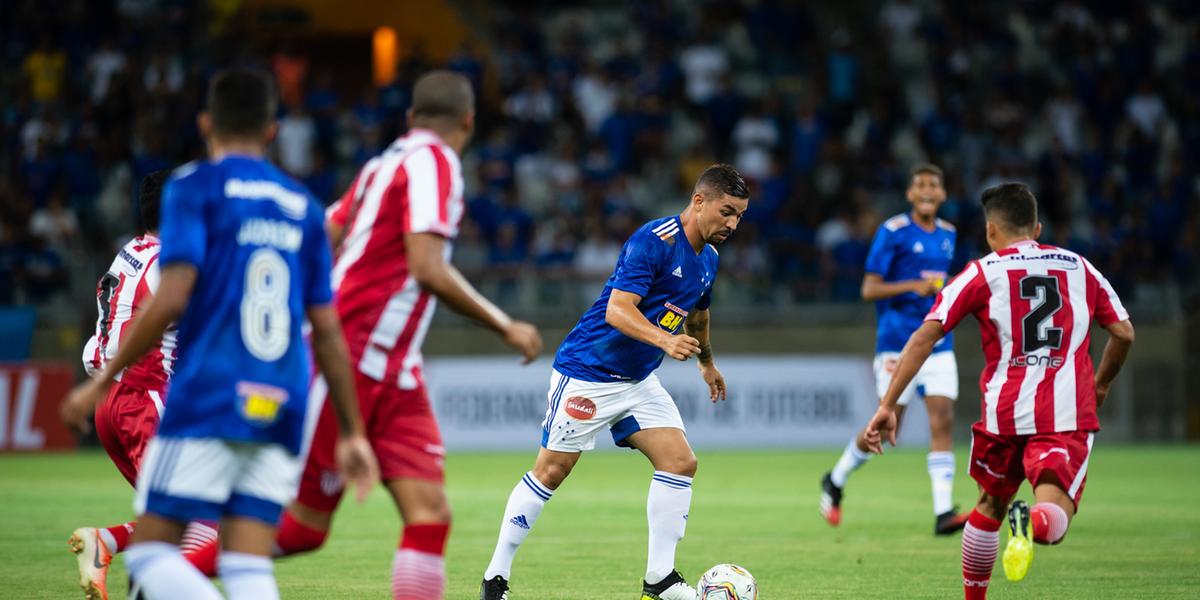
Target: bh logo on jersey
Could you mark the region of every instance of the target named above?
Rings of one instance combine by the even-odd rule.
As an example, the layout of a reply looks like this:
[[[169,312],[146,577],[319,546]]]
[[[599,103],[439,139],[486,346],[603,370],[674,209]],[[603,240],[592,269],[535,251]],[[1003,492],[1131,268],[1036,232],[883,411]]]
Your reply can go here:
[[[243,418],[252,424],[260,426],[267,426],[275,422],[279,416],[279,409],[287,400],[288,395],[286,390],[272,386],[248,382],[238,382],[236,389],[240,402],[240,408]]]
[[[578,420],[584,421],[589,420],[595,416],[596,412],[596,404],[591,400],[584,397],[575,396],[568,399],[565,405],[565,412],[570,416]]]
[[[658,323],[664,330],[675,333],[689,312],[682,309],[669,302],[665,302],[664,306],[666,309],[660,317]]]

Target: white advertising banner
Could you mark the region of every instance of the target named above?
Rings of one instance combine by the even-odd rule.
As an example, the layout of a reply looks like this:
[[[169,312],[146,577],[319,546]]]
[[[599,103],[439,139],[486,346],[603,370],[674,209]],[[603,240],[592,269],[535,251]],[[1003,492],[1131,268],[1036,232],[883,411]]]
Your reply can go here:
[[[870,357],[793,355],[724,355],[716,361],[728,384],[728,401],[713,405],[694,361],[683,363],[667,359],[656,373],[679,408],[694,448],[828,447],[843,446],[864,425],[877,407]],[[546,411],[552,359],[546,358],[524,368],[510,357],[437,357],[426,360],[425,377],[448,450],[533,449],[541,442],[541,423]],[[928,440],[928,424],[922,406],[911,406],[904,420],[903,442],[922,444]],[[599,438],[596,449],[615,448],[610,439]]]

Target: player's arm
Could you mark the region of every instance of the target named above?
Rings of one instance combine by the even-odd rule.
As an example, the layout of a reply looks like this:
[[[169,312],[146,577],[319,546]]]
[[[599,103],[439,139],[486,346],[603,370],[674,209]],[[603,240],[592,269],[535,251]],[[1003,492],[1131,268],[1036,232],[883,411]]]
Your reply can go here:
[[[194,265],[187,263],[173,263],[162,268],[158,290],[145,307],[132,321],[129,333],[124,336],[115,356],[99,374],[72,390],[60,410],[61,417],[68,426],[80,431],[87,431],[87,417],[103,397],[108,386],[118,373],[135,362],[162,340],[163,334],[169,325],[180,317],[186,308],[196,281],[197,270]]]
[[[688,316],[685,322],[685,332],[698,341],[699,351],[697,355],[699,369],[710,390],[710,399],[714,402],[726,399],[726,385],[722,375],[716,367],[713,358],[709,329],[710,313],[708,309],[694,309]]]
[[[522,355],[526,364],[532,361],[541,352],[542,342],[540,334],[534,326],[528,323],[514,320],[475,289],[445,257],[446,239],[435,233],[424,232],[405,234],[406,254],[411,274],[424,289],[435,295],[452,310],[474,320],[501,335],[506,343]]]
[[[340,471],[345,479],[355,487],[358,501],[362,502],[379,477],[378,466],[365,435],[357,400],[352,371],[349,365],[349,354],[336,312],[330,305],[317,305],[308,307],[306,313],[312,328],[312,347],[315,360],[328,386],[329,396],[338,425],[340,437],[336,451]]]
[[[651,323],[637,307],[643,297],[634,293],[613,288],[606,309],[605,321],[626,336],[661,349],[673,359],[684,361],[700,353],[700,342],[690,335],[672,335]]]
[[[1101,407],[1108,395],[1110,386],[1125,362],[1135,338],[1134,328],[1127,318],[1104,327],[1111,334],[1105,346],[1095,377],[1095,388],[1097,408]]]
[[[933,280],[919,279],[894,282],[886,282],[882,276],[876,273],[867,273],[864,277],[861,289],[861,296],[864,301],[876,301],[890,298],[911,292],[923,297],[931,296],[937,294],[937,287]]]

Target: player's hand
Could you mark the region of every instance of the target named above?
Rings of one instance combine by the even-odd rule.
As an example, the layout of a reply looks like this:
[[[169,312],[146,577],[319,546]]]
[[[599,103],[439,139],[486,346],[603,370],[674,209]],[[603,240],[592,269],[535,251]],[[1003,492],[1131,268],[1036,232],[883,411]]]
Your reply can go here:
[[[90,379],[84,383],[72,389],[60,407],[60,417],[63,423],[70,429],[82,434],[88,433],[90,429],[88,417],[93,414],[97,405],[106,395],[108,387],[108,383],[102,383],[97,379]]]
[[[699,354],[700,350],[700,346],[698,340],[688,335],[671,335],[667,334],[660,342],[659,346],[667,355],[676,360],[685,361],[694,356]]]
[[[939,288],[935,279],[921,279],[914,282],[912,291],[922,297],[928,297],[937,295],[939,291]]]
[[[897,419],[894,410],[881,406],[869,422],[864,433],[864,437],[869,450],[876,454],[883,454],[883,441],[887,441],[891,446],[896,446],[896,439]]]
[[[1095,386],[1096,408],[1099,409],[1105,401],[1110,391],[1110,384],[1103,384],[1096,381]]]
[[[513,321],[504,332],[504,342],[520,353],[523,358],[522,364],[529,364],[540,354],[542,347],[542,339],[540,333],[534,325],[520,321]]]
[[[360,503],[364,502],[376,483],[380,480],[378,463],[367,439],[361,433],[340,438],[337,443],[335,454],[339,473],[346,486],[354,488],[356,500]]]
[[[707,363],[699,362],[699,367],[704,381],[708,384],[710,392],[710,398],[713,403],[726,399],[726,385],[723,376],[712,362]]]

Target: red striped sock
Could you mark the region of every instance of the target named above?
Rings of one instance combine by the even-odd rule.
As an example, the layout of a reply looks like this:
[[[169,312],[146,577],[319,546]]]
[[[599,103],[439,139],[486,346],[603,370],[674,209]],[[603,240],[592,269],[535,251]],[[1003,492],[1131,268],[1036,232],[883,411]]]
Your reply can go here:
[[[183,552],[184,558],[203,574],[207,577],[211,578],[217,576],[217,559],[219,552],[219,541],[216,537],[195,548]]]
[[[1069,518],[1065,510],[1059,505],[1049,502],[1036,503],[1031,509],[1031,517],[1033,540],[1039,544],[1056,544],[1061,541],[1067,530],[1069,523]]]
[[[328,532],[310,527],[294,519],[289,512],[284,511],[276,535],[276,557],[291,555],[314,550],[320,547],[327,538]]]
[[[124,551],[129,542],[135,526],[135,521],[102,529],[109,534],[113,543],[109,543],[109,536],[103,536],[105,543],[111,553],[115,554]]]
[[[999,537],[1000,521],[990,518],[975,510],[970,514],[962,535],[962,563],[964,592],[966,600],[983,600],[986,596],[988,586],[999,548]]]
[[[449,524],[416,524],[405,527],[400,546],[395,555],[393,566],[392,587],[394,600],[443,600],[445,591],[445,571],[443,554],[449,531]]]

